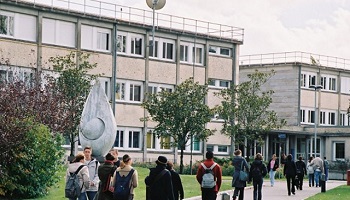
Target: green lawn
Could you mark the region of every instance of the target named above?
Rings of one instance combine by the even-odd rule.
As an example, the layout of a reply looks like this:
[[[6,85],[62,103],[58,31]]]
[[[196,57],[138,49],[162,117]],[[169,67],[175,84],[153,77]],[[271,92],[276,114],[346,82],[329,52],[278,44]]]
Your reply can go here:
[[[181,179],[183,184],[185,194],[185,198],[188,198],[201,195],[200,186],[196,180],[194,175],[181,175]],[[48,200],[67,199],[65,198],[64,197],[64,190],[65,184],[64,179],[65,171],[61,171],[60,173],[61,179],[57,185],[50,189],[49,193],[46,197],[38,198],[38,200]],[[144,181],[145,177],[149,174],[149,169],[145,168],[135,167],[135,168],[138,172],[139,184],[138,188],[135,189],[135,199],[145,199],[145,190],[146,192],[145,186],[146,188]],[[230,176],[226,176],[224,177],[223,178],[223,182],[221,187],[221,191],[232,189],[231,185],[232,177]]]
[[[312,197],[306,199],[309,200],[330,200],[328,199],[337,200],[342,200],[349,199],[350,197],[350,186],[344,185],[343,185],[327,191],[324,193],[319,193]]]

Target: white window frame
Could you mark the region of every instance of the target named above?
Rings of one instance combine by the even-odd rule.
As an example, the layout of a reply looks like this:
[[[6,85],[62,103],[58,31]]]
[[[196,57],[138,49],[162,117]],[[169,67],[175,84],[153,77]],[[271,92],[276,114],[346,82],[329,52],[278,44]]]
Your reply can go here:
[[[336,113],[334,112],[328,112],[328,124],[331,125],[335,126],[336,124]]]
[[[142,137],[142,130],[140,129],[134,129],[130,128],[124,133],[128,136],[125,139],[127,143],[127,145],[123,147],[127,147],[130,151],[130,149],[133,150],[131,149],[137,150],[141,150],[142,139],[141,135]],[[134,138],[133,135],[135,134],[138,133],[138,143],[136,148],[134,145],[134,140],[133,142]],[[130,134],[132,134],[131,141],[130,140]],[[131,143],[131,147],[130,145]]]
[[[160,92],[165,89],[169,91],[169,89],[171,93],[172,92],[174,91],[174,86],[172,85],[164,84],[150,83],[148,84],[147,93],[151,93],[149,91],[150,88],[152,88],[151,94],[155,94]]]
[[[104,28],[92,26],[84,24],[83,24],[81,28],[82,30],[82,49],[85,49],[98,51],[103,52],[111,52],[111,29]],[[101,40],[101,34],[108,34],[108,44],[102,45]],[[87,31],[91,31],[90,34],[86,34],[85,36],[85,30]],[[83,45],[88,42],[92,42],[91,43],[90,45]],[[101,47],[104,46],[108,46],[108,49],[102,48]],[[93,38],[91,38],[87,37],[89,36]]]
[[[346,145],[345,141],[333,141],[332,146],[333,146],[332,151],[333,161],[340,160],[345,160],[346,149]],[[337,158],[336,155],[337,150],[336,148],[337,144],[344,144],[344,158]]]
[[[324,111],[320,111],[319,114],[319,121],[320,125],[326,125],[327,124],[326,121],[326,112]]]
[[[102,88],[103,88],[108,99],[109,100],[111,100],[111,78],[105,77],[98,77],[99,82],[100,81]]]
[[[222,80],[209,78],[208,83],[208,87],[210,88],[214,88],[221,89],[230,88],[230,82],[232,81],[228,80]],[[222,83],[227,83],[228,87],[222,86],[221,87]]]
[[[187,46],[188,47],[187,56],[184,54],[187,52],[183,52],[184,55],[181,56],[189,58],[188,59],[187,61],[183,60],[180,60],[180,63],[191,64],[199,65],[200,66],[204,66],[204,51],[205,49],[203,44],[200,44],[196,43],[196,44],[188,42],[184,42],[180,41],[180,49],[182,45],[183,46]],[[201,51],[200,58],[201,58],[199,62],[196,62],[196,59],[198,55],[196,55],[197,53],[198,52],[193,49],[201,49]]]
[[[144,37],[143,35],[135,34],[129,34],[127,41],[129,41],[128,44],[130,48],[128,54],[135,56],[142,57],[144,54]],[[141,47],[140,48],[140,53],[136,53],[137,47],[136,43],[137,45],[138,40],[142,40],[140,42]]]
[[[221,145],[215,144],[207,144],[207,147],[210,146],[212,150],[212,152],[216,155],[228,155],[229,153],[229,145],[219,144]],[[220,145],[221,147],[225,146],[227,151],[225,152],[219,151]],[[205,150],[208,151],[208,149]]]
[[[11,37],[11,38],[15,37],[15,15],[16,14],[7,12],[1,11],[0,12],[0,16],[2,16],[6,17],[5,21],[6,25],[6,32],[8,33],[4,34],[0,34],[0,36],[7,37]],[[13,23],[10,23],[11,22]],[[13,30],[10,30],[11,29]]]
[[[123,148],[125,147],[124,143],[125,139],[125,129],[121,129],[118,128],[117,132],[116,130],[116,137],[113,144],[113,147],[119,148]],[[118,139],[118,143],[116,146],[117,137]]]
[[[119,102],[137,103],[142,103],[144,97],[143,88],[143,84],[142,82],[134,81],[130,81],[117,79],[116,84],[117,82],[116,95],[116,101]],[[135,101],[135,98],[130,99],[130,88],[135,86],[140,86],[140,101]],[[120,93],[119,95],[118,92],[120,89],[120,85],[124,85],[124,94]],[[123,96],[125,98],[120,98]]]
[[[189,45],[187,44],[181,44],[180,47],[180,62],[188,63],[189,61]]]
[[[203,147],[203,141],[200,141],[193,139],[193,148],[192,153],[200,153]],[[190,140],[186,143],[185,147],[186,145],[184,152],[189,153],[191,152],[191,140]],[[194,144],[198,142],[199,144],[199,150],[195,150],[194,148]],[[182,151],[179,148],[178,152]]]
[[[350,77],[341,77],[340,80],[341,85],[340,86],[341,93],[346,94],[350,94]]]
[[[301,83],[300,81],[300,87],[305,88],[306,86],[306,76],[307,78],[306,74],[302,73],[301,74],[301,81],[300,79]]]
[[[154,39],[155,43],[155,48],[153,48],[153,37],[149,37],[150,53],[150,58],[158,59],[162,60],[171,61],[175,61],[175,40],[168,39],[156,37]],[[167,56],[168,54],[168,50],[169,51],[171,51],[171,55],[169,59]],[[172,45],[172,49],[170,50],[168,48],[168,44]]]
[[[117,52],[120,54],[126,54],[127,52],[127,43],[128,45],[127,37],[127,33],[123,32],[118,32],[117,35]]]
[[[328,90],[331,91],[337,91],[337,78],[335,77],[329,77],[328,79],[329,85]]]
[[[147,134],[146,141],[147,139],[148,141],[148,135],[150,135],[152,141],[151,142],[151,148],[147,147],[147,141],[146,142],[147,151],[148,150],[152,150],[156,151],[169,152],[173,151],[173,147],[170,145],[172,141],[173,141],[171,137],[169,136],[170,141],[169,145],[169,149],[165,148],[162,148],[162,143],[161,145],[162,139],[161,137],[158,138],[153,131],[153,129],[148,129]]]
[[[105,29],[102,29],[98,28],[96,32],[97,36],[96,41],[97,39],[96,48],[96,49],[100,51],[111,52],[111,32]]]
[[[300,123],[303,124],[314,124],[315,118],[315,113],[314,109],[310,108],[301,108],[300,111],[301,115],[303,111],[305,113],[304,120],[303,122],[300,118]]]
[[[48,24],[45,23],[50,23],[50,20],[54,25],[54,30],[52,30],[54,33],[53,38],[54,36],[54,41],[50,41],[45,38],[46,36],[46,34],[45,30],[43,30],[43,43],[48,44],[52,44],[62,46],[72,47],[76,47],[76,40],[75,42],[76,34],[76,24],[72,22],[70,22],[59,20],[47,18],[43,18],[43,25],[43,29],[46,29],[44,26]],[[73,34],[70,36],[73,37],[73,44],[64,43],[61,41],[60,40],[60,36],[61,38],[63,34],[65,38],[69,34]],[[70,26],[73,25],[74,27],[74,32],[72,33],[68,33],[68,31],[66,30],[62,30],[62,28],[61,26],[65,24]],[[50,33],[52,32],[48,33],[47,34],[52,34]]]
[[[226,47],[212,46],[213,45],[209,46],[209,50],[208,50],[210,55],[215,55],[225,57],[231,57],[232,53],[231,49]],[[228,56],[227,54],[223,54],[222,51],[222,50],[228,50],[229,52]]]
[[[304,109],[301,109],[300,112],[300,123],[306,123],[307,122],[306,118],[306,114]]]

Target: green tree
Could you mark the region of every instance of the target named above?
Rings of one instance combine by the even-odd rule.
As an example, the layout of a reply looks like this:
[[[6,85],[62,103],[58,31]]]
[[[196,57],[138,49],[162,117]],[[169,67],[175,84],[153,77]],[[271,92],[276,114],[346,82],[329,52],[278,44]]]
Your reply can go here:
[[[277,113],[269,108],[272,101],[273,90],[263,90],[262,86],[276,73],[273,70],[269,73],[263,73],[256,70],[253,74],[248,74],[248,80],[237,85],[232,85],[228,88],[216,93],[217,96],[223,99],[222,104],[216,107],[218,114],[223,120],[223,127],[221,131],[224,134],[234,139],[236,145],[243,145],[245,140],[252,141],[257,140],[259,144],[263,144],[263,138],[265,134],[274,129],[279,129],[286,124],[286,120],[278,118]]]
[[[213,130],[207,129],[205,126],[211,119],[213,115],[213,110],[208,107],[204,102],[208,89],[206,85],[199,85],[199,82],[194,83],[193,78],[190,78],[178,85],[173,93],[165,90],[164,90],[156,94],[149,94],[142,104],[142,105],[148,112],[150,116],[144,120],[150,119],[154,121],[158,122],[153,132],[159,137],[166,138],[171,138],[173,139],[170,145],[174,147],[178,147],[181,151],[180,158],[180,173],[183,173],[183,153],[188,142],[194,139],[201,140],[199,141],[205,140],[211,135],[213,135]]]
[[[73,156],[74,150],[74,144],[77,140],[79,133],[79,126],[83,109],[90,90],[92,86],[91,82],[97,79],[98,75],[88,75],[88,71],[97,67],[97,63],[91,64],[88,60],[90,55],[88,54],[76,52],[71,52],[70,54],[63,56],[51,57],[49,60],[53,65],[54,70],[59,73],[59,77],[57,79],[57,90],[62,93],[64,97],[62,103],[62,107],[64,114],[65,128],[63,133],[65,137],[69,139],[71,146],[71,151],[70,155]]]

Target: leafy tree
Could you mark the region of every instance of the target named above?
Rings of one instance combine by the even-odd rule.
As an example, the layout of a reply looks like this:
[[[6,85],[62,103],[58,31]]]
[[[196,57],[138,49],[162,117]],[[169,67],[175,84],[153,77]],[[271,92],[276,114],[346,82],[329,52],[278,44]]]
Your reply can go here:
[[[208,89],[206,85],[199,85],[199,83],[194,83],[193,78],[190,78],[177,86],[174,92],[171,92],[164,90],[157,94],[149,94],[148,98],[145,99],[142,105],[148,112],[151,118],[146,118],[145,120],[151,119],[154,121],[158,122],[154,130],[154,132],[158,137],[167,138],[169,137],[173,139],[170,145],[174,147],[178,147],[181,151],[180,160],[180,174],[183,170],[183,153],[187,144],[191,139],[206,140],[211,135],[213,135],[213,130],[206,129],[205,124],[210,121],[213,115],[213,111],[204,102]]]
[[[273,90],[263,90],[262,86],[275,74],[274,70],[269,73],[263,73],[256,70],[254,73],[248,75],[249,80],[237,85],[231,85],[230,88],[225,89],[215,94],[219,97],[223,99],[222,104],[216,107],[218,114],[223,120],[223,127],[221,132],[229,137],[234,138],[235,144],[239,144],[243,145],[245,140],[252,141],[257,140],[261,145],[264,135],[273,129],[278,129],[285,125],[286,121],[283,119],[279,119],[275,111],[268,108],[272,102],[272,96],[274,92]]]
[[[89,57],[89,54],[87,54],[76,52],[71,52],[70,54],[63,56],[51,57],[49,60],[53,65],[54,70],[59,73],[59,77],[57,79],[57,88],[60,93],[64,95],[62,103],[62,107],[64,115],[62,116],[65,120],[65,128],[63,133],[65,137],[69,138],[71,146],[70,150],[70,155],[73,156],[74,150],[74,144],[77,140],[79,133],[78,127],[79,127],[82,112],[91,87],[92,87],[91,82],[97,79],[98,75],[88,75],[88,70],[98,67],[96,63],[92,64],[88,61]]]

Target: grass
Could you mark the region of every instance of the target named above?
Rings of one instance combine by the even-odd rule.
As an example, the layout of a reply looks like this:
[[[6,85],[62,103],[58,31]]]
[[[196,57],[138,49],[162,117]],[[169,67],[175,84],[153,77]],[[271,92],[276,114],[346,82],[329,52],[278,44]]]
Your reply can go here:
[[[195,175],[181,175],[181,179],[183,184],[185,196],[185,198],[188,198],[201,195],[200,185],[199,184],[196,180]],[[61,178],[59,182],[49,190],[49,192],[47,196],[39,198],[36,199],[40,200],[51,200],[66,199],[64,196],[65,179],[64,178],[65,174],[65,170],[59,172],[59,174]],[[135,190],[135,199],[147,199],[145,198],[146,194],[145,192],[146,190],[146,186],[144,182],[145,177],[149,175],[149,169],[145,168],[136,167],[134,168],[138,171],[138,175],[139,181],[138,179],[139,186]],[[232,189],[231,185],[232,177],[230,176],[224,176],[220,191],[223,191]]]
[[[349,199],[350,197],[350,186],[344,185],[337,187],[333,189],[329,190],[324,193],[319,193],[314,196],[307,198],[307,200],[330,200],[328,199],[336,200],[340,200]]]

